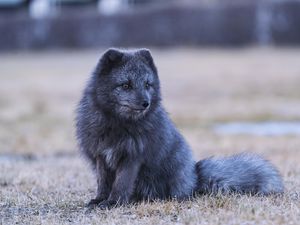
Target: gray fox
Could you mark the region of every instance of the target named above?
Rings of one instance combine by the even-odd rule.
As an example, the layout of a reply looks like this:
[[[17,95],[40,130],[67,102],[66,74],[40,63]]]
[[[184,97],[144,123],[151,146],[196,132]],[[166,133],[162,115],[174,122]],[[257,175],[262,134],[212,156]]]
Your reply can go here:
[[[210,158],[195,162],[190,148],[169,117],[161,103],[160,83],[157,70],[150,52],[146,49],[130,50],[123,50],[111,48],[106,51],[100,59],[85,89],[77,108],[76,123],[76,134],[80,149],[83,154],[87,158],[96,174],[97,182],[97,196],[89,202],[89,206],[97,205],[101,208],[109,208],[115,206],[143,200],[168,199],[172,198],[183,200],[191,197],[195,194],[218,193],[245,193],[266,195],[282,193],[284,188],[281,176],[271,163],[256,155],[246,153],[223,158]]]

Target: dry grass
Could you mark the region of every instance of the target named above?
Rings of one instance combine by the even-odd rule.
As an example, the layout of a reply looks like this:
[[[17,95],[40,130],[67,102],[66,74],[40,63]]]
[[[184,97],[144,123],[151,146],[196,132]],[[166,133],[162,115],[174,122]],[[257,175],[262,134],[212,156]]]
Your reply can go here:
[[[203,196],[183,203],[171,202],[144,203],[105,211],[98,210],[88,213],[83,205],[95,194],[95,181],[88,167],[77,153],[73,127],[73,111],[87,77],[99,57],[99,52],[73,52],[29,53],[0,55],[0,190],[0,224],[152,224],[298,224],[300,220],[300,138],[296,136],[262,137],[243,135],[217,135],[209,128],[213,123],[223,121],[247,120],[251,121],[270,120],[300,120],[300,69],[299,64],[300,50],[282,49],[202,50],[178,49],[163,51],[153,51],[161,76],[165,105],[194,150],[194,156],[198,159],[212,155],[230,154],[247,150],[263,154],[278,166],[284,177],[287,192],[281,197],[221,196],[217,197]]]

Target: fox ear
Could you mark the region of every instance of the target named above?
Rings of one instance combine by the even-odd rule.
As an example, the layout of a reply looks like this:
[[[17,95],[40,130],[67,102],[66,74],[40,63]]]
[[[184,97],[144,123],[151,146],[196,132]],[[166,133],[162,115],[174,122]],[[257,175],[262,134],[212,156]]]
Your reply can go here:
[[[140,49],[138,52],[140,56],[142,56],[145,60],[146,62],[151,68],[156,74],[157,72],[157,71],[156,67],[154,63],[154,61],[151,54],[150,50],[146,49]]]
[[[114,48],[110,48],[103,54],[97,66],[96,71],[98,75],[103,75],[107,74],[111,71],[113,67],[117,65],[121,62],[123,55],[123,53],[119,50]]]

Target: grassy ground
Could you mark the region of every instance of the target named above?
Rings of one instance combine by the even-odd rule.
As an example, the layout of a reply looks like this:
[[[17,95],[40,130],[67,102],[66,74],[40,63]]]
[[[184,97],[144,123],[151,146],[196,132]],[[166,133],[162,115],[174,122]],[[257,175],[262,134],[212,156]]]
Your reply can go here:
[[[216,135],[211,128],[214,123],[231,121],[300,120],[300,68],[299,63],[300,49],[246,49],[234,50],[176,49],[162,51],[154,50],[154,55],[160,74],[165,105],[170,114],[192,147],[196,159],[214,155],[226,155],[243,151],[249,151],[262,154],[276,164],[284,177],[286,191],[283,197],[258,197],[236,196],[217,197],[203,196],[183,203],[171,202],[144,203],[105,211],[98,210],[91,212],[86,211],[84,204],[95,195],[95,180],[89,168],[77,153],[73,124],[74,109],[84,85],[101,52],[92,51],[8,54],[0,55],[0,224],[147,224],[299,224],[300,217],[300,138],[296,136],[262,137],[243,135]]]

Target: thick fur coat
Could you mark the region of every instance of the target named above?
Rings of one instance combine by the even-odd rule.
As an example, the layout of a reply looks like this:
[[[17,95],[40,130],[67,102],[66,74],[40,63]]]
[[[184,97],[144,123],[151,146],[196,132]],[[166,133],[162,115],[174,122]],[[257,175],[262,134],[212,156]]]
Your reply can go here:
[[[189,198],[195,193],[215,193],[219,192],[226,193],[231,192],[260,194],[283,193],[283,186],[281,178],[276,169],[267,161],[255,155],[245,154],[219,159],[212,158],[203,160],[197,163],[193,159],[192,152],[185,140],[175,127],[161,104],[160,84],[156,68],[149,50],[143,49],[126,51],[117,49],[109,49],[102,56],[83,93],[82,98],[78,104],[76,120],[76,133],[80,149],[91,164],[96,174],[98,187],[96,198],[91,200],[89,205],[97,205],[101,208],[105,208],[134,201],[175,198],[179,200]]]

